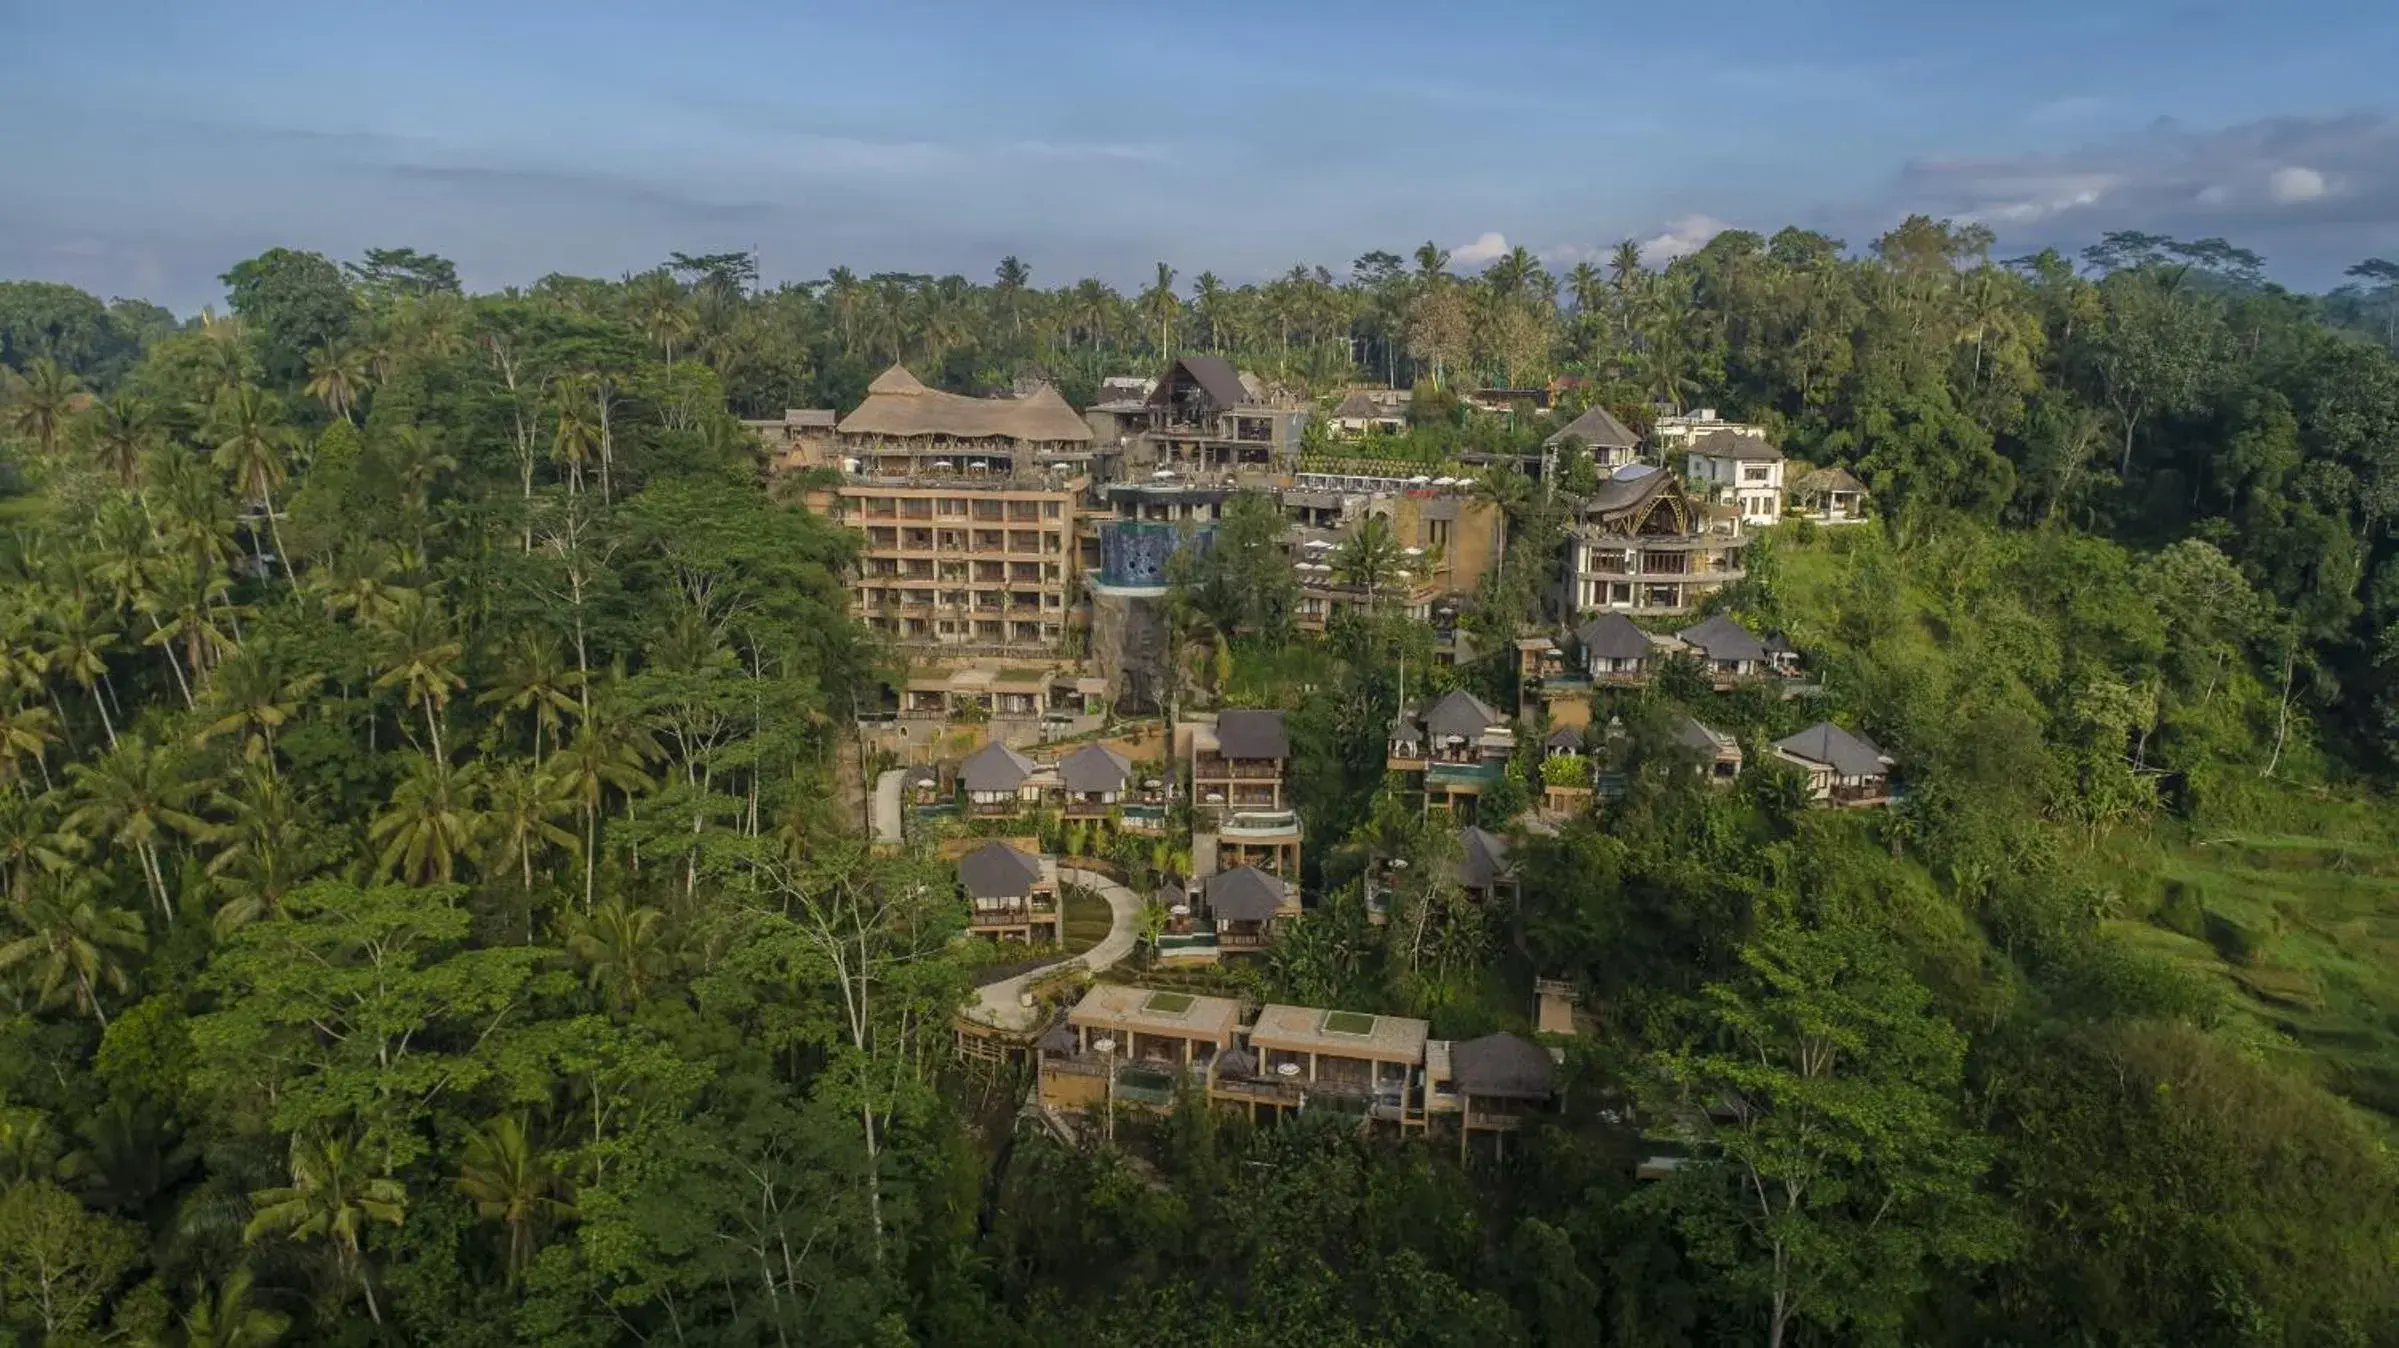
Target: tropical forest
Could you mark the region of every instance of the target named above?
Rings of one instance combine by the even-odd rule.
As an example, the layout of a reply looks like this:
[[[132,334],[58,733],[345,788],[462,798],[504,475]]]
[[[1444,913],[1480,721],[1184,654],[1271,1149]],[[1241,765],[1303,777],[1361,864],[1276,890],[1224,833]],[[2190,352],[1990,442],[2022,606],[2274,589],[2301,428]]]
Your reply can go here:
[[[190,314],[41,281],[0,282],[0,1340],[22,1344],[1295,1345],[2390,1345],[2399,1331],[2399,262],[2364,259],[2328,294],[2290,291],[2236,242],[2115,232],[2076,252],[2000,257],[1986,228],[1916,216],[1873,240],[1733,230],[1671,259],[1633,246],[1556,271],[1522,248],[1467,266],[1431,244],[1240,281],[1163,264],[1129,289],[1000,261],[988,278],[885,273],[767,284],[752,253],[677,253],[647,272],[468,293],[445,258],[410,247],[228,259],[221,304]],[[1077,412],[1190,356],[1216,356],[1308,409],[1301,465],[1364,460],[1454,478],[1505,520],[1504,553],[1459,609],[1454,660],[1425,621],[1373,602],[1309,624],[1272,502],[1243,492],[1167,587],[1171,711],[1285,711],[1305,913],[1268,951],[1186,976],[1190,991],[1426,1020],[1443,1040],[1532,1030],[1536,978],[1580,989],[1582,1033],[1554,1037],[1556,1100],[1498,1148],[1470,1154],[1312,1111],[1273,1124],[1206,1107],[1113,1109],[1108,1128],[1066,1132],[1028,1117],[1029,1062],[960,1053],[959,1010],[1021,954],[969,936],[952,823],[878,843],[867,807],[883,759],[860,731],[908,680],[909,659],[852,604],[861,537],[824,506],[839,466],[789,470],[757,430],[793,409],[852,410],[897,362],[934,390],[991,397],[1046,384]],[[1706,606],[1805,653],[1809,701],[1672,674],[1601,698],[1615,737],[1604,804],[1535,828],[1544,788],[1564,782],[1536,714],[1478,806],[1479,827],[1513,839],[1514,893],[1478,902],[1454,880],[1461,830],[1387,767],[1394,718],[1452,688],[1511,711],[1527,704],[1517,638],[1572,628],[1559,560],[1609,472],[1561,429],[1598,407],[1638,434],[1704,406],[1872,494],[1862,525],[1775,524]],[[1884,809],[1825,810],[1762,745],[1832,715],[1890,753],[1905,789]],[[1695,773],[1676,725],[1698,711],[1752,753],[1727,786]],[[1367,387],[1414,395],[1360,444],[1333,441],[1334,406]],[[1171,845],[1117,849],[1143,893],[1186,862]],[[1390,568],[1371,533],[1344,545],[1347,576]]]

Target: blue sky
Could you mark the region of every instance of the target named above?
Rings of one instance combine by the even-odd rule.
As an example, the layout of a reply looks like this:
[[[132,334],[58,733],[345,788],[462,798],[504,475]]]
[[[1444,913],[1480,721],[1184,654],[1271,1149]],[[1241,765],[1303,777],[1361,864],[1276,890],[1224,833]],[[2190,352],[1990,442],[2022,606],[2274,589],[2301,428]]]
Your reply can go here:
[[[1001,254],[1022,255],[1045,285],[1092,275],[1131,284],[1160,259],[1237,281],[1436,239],[1470,264],[1505,240],[1563,266],[1630,236],[1668,254],[1721,227],[1817,226],[1860,245],[1911,210],[1986,220],[2009,247],[2081,243],[2112,227],[2227,237],[2262,251],[2283,280],[2318,287],[2363,255],[2399,256],[2399,5],[2351,0],[2082,3],[1692,3],[1687,5],[1350,3],[824,5],[741,0],[290,5],[0,1],[0,277],[40,276],[189,309],[215,297],[226,265],[279,243],[353,257],[368,246],[412,245],[452,256],[473,288],[528,282],[551,269],[612,276],[684,251],[757,247],[769,280],[815,277],[832,265],[986,275]]]

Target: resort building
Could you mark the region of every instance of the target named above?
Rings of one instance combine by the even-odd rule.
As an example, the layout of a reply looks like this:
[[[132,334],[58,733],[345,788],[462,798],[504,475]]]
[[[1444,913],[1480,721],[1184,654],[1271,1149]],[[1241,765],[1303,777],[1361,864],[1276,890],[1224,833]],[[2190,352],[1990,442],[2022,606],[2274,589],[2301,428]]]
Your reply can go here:
[[[1294,882],[1247,864],[1208,875],[1202,883],[1203,904],[1208,921],[1214,926],[1219,952],[1236,953],[1263,949],[1275,940],[1277,924],[1298,918],[1302,911]]]
[[[1470,805],[1505,772],[1516,743],[1508,717],[1461,688],[1421,703],[1395,720],[1388,745],[1387,770],[1407,774],[1412,786],[1424,792],[1428,806],[1454,810],[1460,802]]]
[[[1690,438],[1681,450],[1685,476],[1701,499],[1735,509],[1745,525],[1770,526],[1781,518],[1784,495],[1785,455],[1760,434],[1721,428]]]
[[[1262,483],[1287,484],[1295,464],[1309,409],[1297,400],[1272,394],[1257,380],[1239,372],[1220,355],[1194,354],[1177,358],[1138,403],[1120,394],[1091,408],[1085,434],[1098,433],[1101,451],[1120,460],[1119,477],[1135,481],[1162,470],[1187,479],[1249,479]]]
[[[1085,1110],[1130,1106],[1166,1111],[1185,1090],[1219,1107],[1241,1109],[1257,1122],[1319,1110],[1429,1134],[1437,1127],[1455,1131],[1463,1156],[1475,1135],[1511,1132],[1555,1098],[1556,1053],[1506,1032],[1465,1041],[1433,1040],[1426,1020],[1275,1003],[1260,1007],[1245,1025],[1242,1005],[1229,999],[1102,983],[1089,989],[1060,1025],[1038,1038],[1039,1100],[1050,1109]],[[1555,1017],[1544,1003],[1544,1023],[1562,1019],[1573,1033],[1571,1006]]]
[[[1596,686],[1636,686],[1648,682],[1660,653],[1656,640],[1621,612],[1603,612],[1576,628],[1575,636],[1586,677]]]
[[[1864,485],[1845,469],[1836,466],[1815,469],[1800,476],[1790,487],[1786,514],[1794,518],[1803,518],[1827,525],[1858,523],[1865,519],[1868,493]]]
[[[1554,481],[1562,453],[1570,442],[1581,445],[1602,474],[1640,460],[1640,439],[1604,406],[1595,404],[1543,442],[1543,480]]]
[[[1202,876],[1247,865],[1295,882],[1300,872],[1303,823],[1293,807],[1286,776],[1291,754],[1284,711],[1264,709],[1226,709],[1211,719],[1195,719],[1176,728],[1177,747],[1189,766],[1195,812],[1193,855],[1195,873]]]
[[[1486,902],[1514,892],[1515,876],[1510,857],[1511,846],[1505,838],[1476,826],[1470,826],[1460,831],[1461,852],[1457,864],[1457,876],[1460,886],[1470,894]]]
[[[838,414],[830,409],[786,409],[779,419],[744,419],[742,424],[757,435],[771,471],[786,472],[833,466],[833,451]]]
[[[863,547],[852,591],[864,622],[900,643],[962,655],[1046,655],[1060,648],[1068,622],[1076,506],[1089,485],[1090,429],[1047,385],[1024,398],[972,398],[931,390],[897,364],[873,381],[865,401],[838,424],[834,440],[846,477],[836,496],[839,518],[861,536]]]
[[[1743,763],[1743,754],[1737,739],[1731,735],[1714,729],[1687,715],[1677,718],[1673,737],[1676,744],[1695,757],[1695,771],[1715,785],[1730,785],[1738,776]]]
[[[1335,437],[1352,440],[1362,438],[1371,433],[1402,434],[1407,428],[1405,404],[1388,398],[1377,398],[1375,391],[1357,390],[1349,393],[1337,406],[1328,419],[1328,425]]]
[[[1769,654],[1760,638],[1731,618],[1718,614],[1676,633],[1675,637],[1701,664],[1712,684],[1721,689],[1767,674],[1773,669]]]
[[[1652,466],[1636,464],[1620,468],[1601,482],[1569,534],[1562,576],[1566,605],[1574,612],[1673,613],[1687,610],[1702,597],[1741,578],[1745,544],[1738,516],[1728,512],[1710,519],[1674,474]]]
[[[1893,797],[1890,779],[1896,760],[1864,737],[1825,721],[1773,743],[1775,755],[1805,772],[1812,801],[1845,806],[1874,806],[1887,804]]]
[[[1060,931],[1054,879],[1045,861],[996,840],[960,858],[957,877],[969,905],[971,930],[976,934],[1017,941],[1055,943]]]

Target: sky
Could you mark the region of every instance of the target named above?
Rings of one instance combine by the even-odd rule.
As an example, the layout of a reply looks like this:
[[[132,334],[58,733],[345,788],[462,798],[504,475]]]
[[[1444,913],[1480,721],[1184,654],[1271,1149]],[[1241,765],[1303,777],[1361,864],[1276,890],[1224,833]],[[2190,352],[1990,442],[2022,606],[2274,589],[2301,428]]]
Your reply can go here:
[[[1480,3],[1221,0],[1205,6],[1093,3],[513,0],[269,4],[238,0],[0,0],[0,278],[46,278],[190,311],[221,296],[220,272],[277,244],[353,258],[371,246],[413,246],[454,258],[470,290],[529,283],[550,271],[614,277],[686,252],[756,249],[768,282],[817,278],[833,266],[987,276],[1004,254],[1029,262],[1037,284],[1144,282],[1157,261],[1239,282],[1434,240],[1464,271],[1517,244],[1561,270],[1632,237],[1657,261],[1727,228],[1816,227],[1859,248],[1913,211],[1990,224],[2006,256],[2127,228],[2230,240],[2263,253],[2276,280],[2321,289],[2361,257],[2399,255],[2399,5],[2386,0],[2018,0],[2005,6],[1886,0]]]

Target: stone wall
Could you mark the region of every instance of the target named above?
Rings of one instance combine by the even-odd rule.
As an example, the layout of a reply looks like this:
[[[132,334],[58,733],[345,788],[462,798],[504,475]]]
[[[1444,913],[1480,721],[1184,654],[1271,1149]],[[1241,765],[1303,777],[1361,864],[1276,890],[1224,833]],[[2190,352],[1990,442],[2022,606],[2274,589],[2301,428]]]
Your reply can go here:
[[[1118,716],[1150,714],[1163,710],[1167,661],[1167,636],[1162,599],[1130,596],[1095,590],[1091,593],[1092,628],[1091,659],[1099,674],[1108,681],[1108,697]]]

